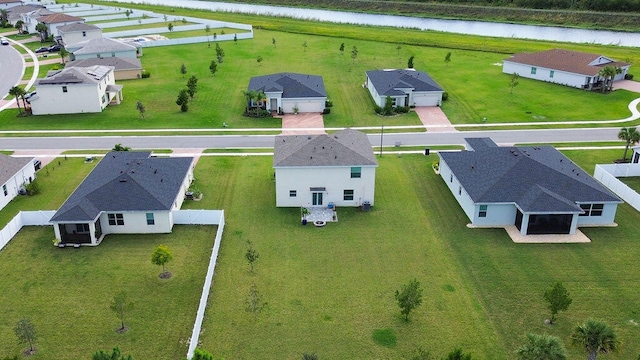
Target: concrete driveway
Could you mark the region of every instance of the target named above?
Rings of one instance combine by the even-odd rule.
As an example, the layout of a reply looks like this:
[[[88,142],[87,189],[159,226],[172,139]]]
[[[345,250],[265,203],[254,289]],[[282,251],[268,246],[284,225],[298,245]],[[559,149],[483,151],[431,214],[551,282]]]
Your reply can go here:
[[[634,92],[639,93],[640,93],[640,82],[629,80],[621,80],[613,82],[613,86],[614,90],[617,89],[623,89]]]
[[[288,114],[282,115],[282,135],[315,134],[325,134],[323,118],[322,113],[300,113],[298,114]]]
[[[452,125],[440,107],[415,107],[414,110],[417,114],[428,132],[450,132],[457,131]]]

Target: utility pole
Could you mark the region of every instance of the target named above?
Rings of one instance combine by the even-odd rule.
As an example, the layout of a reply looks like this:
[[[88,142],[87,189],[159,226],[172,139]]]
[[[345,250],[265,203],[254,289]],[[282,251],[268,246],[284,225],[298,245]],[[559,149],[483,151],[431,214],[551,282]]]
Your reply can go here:
[[[384,130],[384,126],[382,123],[381,128],[381,134],[380,147],[379,156],[382,157],[383,138]]]

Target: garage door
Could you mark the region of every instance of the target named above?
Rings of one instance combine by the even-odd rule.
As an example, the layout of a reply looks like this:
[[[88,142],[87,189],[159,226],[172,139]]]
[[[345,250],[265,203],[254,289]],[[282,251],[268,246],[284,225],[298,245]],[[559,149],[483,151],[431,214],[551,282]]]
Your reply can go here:
[[[291,101],[283,100],[283,111],[286,113],[293,113],[293,108],[297,105],[299,112],[322,112],[324,108],[324,100],[305,100]]]
[[[430,94],[413,94],[413,101],[416,107],[417,106],[436,106],[440,103],[441,95],[440,93],[432,93]]]

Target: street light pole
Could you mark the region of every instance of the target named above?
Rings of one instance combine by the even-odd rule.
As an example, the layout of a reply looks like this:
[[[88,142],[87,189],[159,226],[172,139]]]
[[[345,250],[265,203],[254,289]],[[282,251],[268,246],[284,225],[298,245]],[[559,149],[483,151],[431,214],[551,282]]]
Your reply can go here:
[[[381,128],[381,134],[380,147],[379,156],[382,157],[383,138],[384,130],[384,126],[382,123]]]

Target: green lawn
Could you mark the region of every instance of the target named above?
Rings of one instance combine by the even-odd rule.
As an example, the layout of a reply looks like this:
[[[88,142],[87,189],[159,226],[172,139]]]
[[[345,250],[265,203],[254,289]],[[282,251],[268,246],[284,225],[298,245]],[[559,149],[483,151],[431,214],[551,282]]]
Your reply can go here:
[[[252,76],[285,71],[323,75],[329,99],[335,104],[325,119],[325,127],[400,125],[420,125],[415,113],[388,118],[375,115],[369,93],[361,87],[365,80],[365,70],[406,67],[408,56],[414,56],[416,69],[427,71],[449,94],[449,99],[442,107],[453,123],[480,123],[485,116],[489,123],[610,119],[624,118],[629,115],[627,104],[639,95],[621,90],[610,94],[590,93],[557,85],[522,79],[511,95],[509,89],[509,76],[501,73],[500,63],[507,55],[497,48],[493,50],[494,39],[402,29],[402,39],[411,39],[411,43],[402,43],[399,52],[393,39],[399,38],[400,32],[396,29],[302,22],[287,19],[198,12],[202,17],[255,24],[255,39],[220,43],[226,55],[215,76],[209,73],[209,63],[215,59],[215,49],[204,44],[151,48],[145,48],[141,64],[152,74],[150,79],[120,81],[124,86],[124,102],[118,106],[111,106],[99,114],[47,116],[47,122],[38,117],[26,119],[15,117],[17,109],[0,112],[0,129],[4,130],[142,128],[221,128],[224,121],[232,128],[280,127],[279,119],[251,119],[243,117],[244,99],[242,93]],[[192,74],[199,79],[197,96],[187,113],[181,113],[175,103],[179,90],[185,87],[187,79]],[[566,48],[604,53],[624,59],[640,59],[635,49],[625,49],[624,54],[614,47],[562,45]],[[509,39],[504,41],[514,51],[539,50],[542,44]],[[146,119],[140,119],[134,106],[140,100],[147,108]],[[449,48],[435,47],[434,38],[449,41]],[[184,9],[177,9],[176,16],[197,15]],[[179,68],[184,62],[188,72],[185,78],[180,75]],[[355,61],[350,57],[353,46],[357,47],[358,55]],[[447,52],[452,52],[450,63],[444,63]],[[343,42],[346,46],[343,54],[338,49]],[[319,35],[305,34],[315,28]],[[264,59],[260,65],[256,60],[259,55]],[[466,50],[462,47],[488,51]],[[547,43],[547,47],[560,45]]]
[[[430,168],[436,156],[406,155],[401,158],[386,156],[380,160],[375,206],[370,213],[338,208],[339,221],[320,228],[300,226],[298,209],[275,209],[271,157],[223,158],[201,157],[195,175],[204,194],[203,201],[186,206],[226,209],[227,222],[211,298],[202,336],[203,347],[224,358],[298,359],[303,352],[316,352],[321,358],[384,359],[409,358],[419,346],[439,357],[459,345],[480,359],[510,359],[528,331],[549,333],[559,336],[570,349],[571,358],[582,357],[580,350],[569,345],[568,336],[573,326],[591,316],[604,319],[615,327],[624,345],[620,354],[607,356],[612,359],[629,359],[640,353],[639,328],[631,321],[640,321],[635,299],[640,272],[633,265],[640,254],[640,247],[629,234],[640,232],[640,216],[626,204],[619,207],[617,228],[582,229],[594,241],[589,244],[535,245],[513,244],[503,230],[465,228],[468,221],[442,181]],[[425,289],[425,301],[407,323],[402,322],[392,294],[411,278],[417,278]],[[556,281],[562,281],[575,299],[569,310],[560,314],[556,325],[551,327],[543,324],[548,315],[542,295],[545,289]],[[572,151],[566,152],[590,173],[596,162],[612,162],[620,151]],[[254,282],[268,305],[255,321],[245,310],[243,300]],[[372,339],[373,331],[389,328],[399,339],[394,347],[377,346]],[[256,273],[251,275],[244,255],[249,239],[261,256],[256,263]],[[211,178],[215,186],[200,182]]]
[[[634,177],[619,177],[618,180],[619,180],[637,192],[640,192],[640,177]]]

